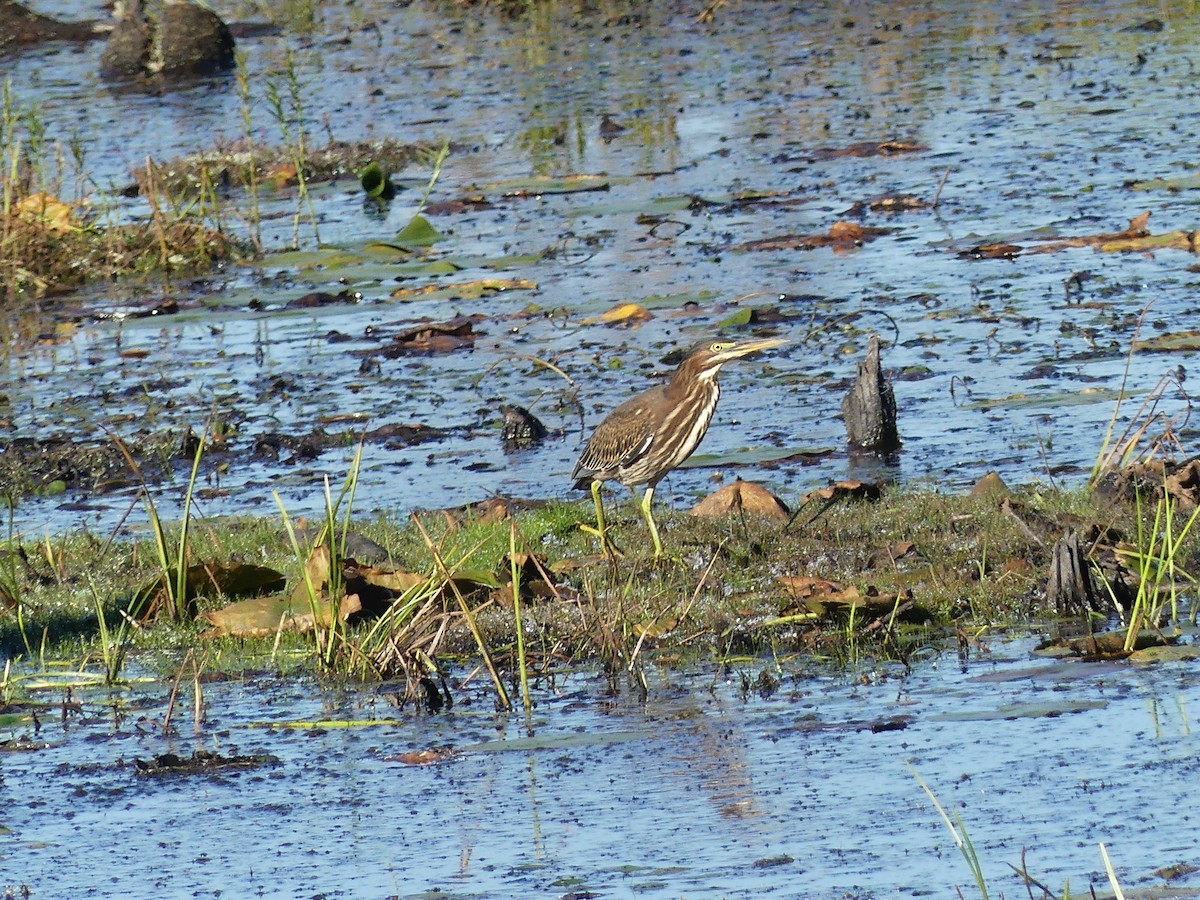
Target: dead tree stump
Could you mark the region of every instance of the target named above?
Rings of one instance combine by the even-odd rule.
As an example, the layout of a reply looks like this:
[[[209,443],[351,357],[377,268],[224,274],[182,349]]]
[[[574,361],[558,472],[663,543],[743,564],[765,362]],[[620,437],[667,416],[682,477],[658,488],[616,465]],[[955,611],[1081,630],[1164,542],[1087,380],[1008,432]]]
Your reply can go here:
[[[856,381],[843,400],[841,408],[850,444],[853,448],[881,454],[892,453],[902,445],[898,435],[896,404],[892,385],[882,371],[880,361],[879,336],[874,334],[870,337],[865,360],[859,364]]]
[[[1078,536],[1075,532],[1070,531],[1053,546],[1050,572],[1047,587],[1047,602],[1059,615],[1084,615],[1091,611],[1098,610],[1101,606],[1089,565]]]

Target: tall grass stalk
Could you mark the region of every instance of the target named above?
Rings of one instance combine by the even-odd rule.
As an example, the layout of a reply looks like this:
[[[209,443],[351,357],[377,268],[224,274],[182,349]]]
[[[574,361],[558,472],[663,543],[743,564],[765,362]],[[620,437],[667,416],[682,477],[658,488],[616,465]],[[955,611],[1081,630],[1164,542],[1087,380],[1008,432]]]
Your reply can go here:
[[[119,611],[121,619],[115,633],[109,631],[103,603],[89,574],[87,578],[96,613],[101,652],[101,658],[104,669],[104,683],[110,685],[118,683],[121,678],[130,643],[131,619],[124,611]]]
[[[188,564],[191,514],[200,465],[205,450],[208,428],[207,423],[197,443],[185,492],[178,538],[173,547],[150,490],[141,470],[125,443],[114,432],[108,432],[132,471],[141,483],[142,495],[153,537],[157,560],[162,577],[161,582],[171,616],[177,621],[186,620],[189,611],[188,594]],[[138,607],[144,606],[149,597],[142,597]],[[140,615],[148,610],[138,609]]]
[[[913,776],[929,798],[948,829],[956,845],[965,859],[981,895],[982,900],[988,900],[989,897],[980,859],[967,833],[961,817],[956,810],[953,822],[935,795],[916,769],[911,763],[906,764]]]
[[[1181,547],[1200,514],[1200,507],[1193,511],[1179,531],[1174,530],[1177,506],[1164,484],[1162,495],[1155,506],[1153,523],[1147,531],[1140,490],[1135,492],[1135,511],[1137,527],[1136,548],[1123,554],[1132,563],[1137,577],[1137,592],[1130,612],[1124,648],[1127,652],[1133,649],[1139,631],[1145,627],[1158,625],[1169,602],[1172,622],[1179,622],[1178,587],[1180,579],[1195,581],[1180,565]],[[1112,586],[1105,580],[1106,586],[1112,596]],[[1169,601],[1164,599],[1164,581],[1166,590]]]
[[[509,554],[511,584],[514,613],[514,625],[516,633],[517,660],[522,701],[527,717],[531,712],[531,701],[528,680],[528,673],[521,610],[520,574],[516,559],[517,541],[517,528],[515,520],[510,517],[510,531]]]
[[[240,103],[240,109],[247,159],[244,169],[248,208],[247,230],[256,252],[261,255],[263,250],[262,240],[258,174],[255,147],[249,70],[245,51],[237,51],[235,55],[237,89]]]
[[[1114,893],[1115,900],[1125,900],[1123,892],[1117,878],[1110,858],[1106,848],[1105,844],[1101,842],[1099,848],[1105,867],[1106,873]]]
[[[292,521],[277,491],[273,495],[282,517],[294,555],[301,569],[311,612],[313,616],[315,649],[321,666],[328,671],[336,667],[340,649],[345,646],[345,625],[341,616],[341,603],[343,588],[343,564],[346,544],[360,472],[364,444],[360,441],[337,497],[333,497],[328,476],[323,481],[325,508],[325,520],[310,552],[305,551],[301,546]],[[314,583],[309,560],[322,544],[328,549],[327,591],[329,604],[329,626],[322,628],[322,592],[320,586]],[[339,532],[339,514],[341,518],[341,527]]]
[[[502,709],[511,711],[512,705],[507,691],[492,658],[474,615],[453,578],[452,572],[439,549],[415,514],[412,518],[433,558],[439,573],[446,582],[456,599],[457,604],[467,623],[486,667],[492,679],[497,696],[497,704]]]
[[[298,205],[293,221],[293,249],[299,249],[299,237],[302,207],[307,209],[316,245],[320,245],[318,222],[308,185],[305,170],[307,163],[307,139],[302,92],[295,65],[295,57],[290,48],[287,53],[284,72],[287,84],[287,101],[280,92],[278,83],[273,79],[269,79],[266,86],[267,102],[287,144],[296,173],[298,194]]]
[[[448,158],[450,150],[448,141],[444,141],[433,158],[431,176],[425,188],[415,213],[414,218],[422,213],[428,205],[429,198],[441,175],[445,163]]]

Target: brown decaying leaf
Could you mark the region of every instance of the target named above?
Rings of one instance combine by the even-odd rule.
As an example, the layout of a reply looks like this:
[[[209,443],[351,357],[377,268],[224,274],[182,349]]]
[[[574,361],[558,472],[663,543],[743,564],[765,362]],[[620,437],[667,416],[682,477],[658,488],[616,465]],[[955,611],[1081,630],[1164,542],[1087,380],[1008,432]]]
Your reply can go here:
[[[801,496],[800,506],[815,501],[827,502],[836,499],[867,500],[871,501],[879,499],[882,493],[880,486],[876,483],[866,483],[853,479],[836,482],[832,485],[810,491]]]
[[[810,157],[815,160],[823,160],[848,157],[859,158],[878,156],[889,157],[924,151],[925,147],[914,142],[895,140],[869,141],[858,142],[842,148],[823,148],[816,150]]]
[[[854,249],[882,235],[890,233],[891,229],[870,227],[847,221],[838,221],[833,224],[828,232],[803,235],[785,235],[750,241],[732,246],[730,250],[747,251],[809,250],[831,246],[835,251]]]
[[[773,521],[787,521],[790,511],[784,502],[761,486],[751,482],[739,480],[723,487],[702,500],[689,511],[692,516],[715,518],[743,514],[748,514],[763,517]]]
[[[1198,232],[1173,231],[1159,235],[1152,235],[1148,229],[1149,211],[1145,211],[1132,219],[1124,230],[1113,233],[1103,233],[1065,238],[1043,239],[1031,241],[1029,246],[1024,247],[1014,244],[1001,242],[982,244],[960,251],[957,257],[967,259],[1011,259],[1022,253],[1052,253],[1074,248],[1092,247],[1101,252],[1150,252],[1163,249],[1175,249],[1191,252],[1198,252]]]
[[[585,318],[582,323],[586,325],[601,324],[628,325],[642,322],[653,318],[652,314],[643,306],[633,303],[626,303],[616,305],[597,316]]]
[[[443,323],[422,323],[396,336],[392,343],[382,348],[382,354],[390,359],[409,353],[441,353],[472,347],[479,334],[474,331],[474,325],[486,319],[483,315],[461,316]]]

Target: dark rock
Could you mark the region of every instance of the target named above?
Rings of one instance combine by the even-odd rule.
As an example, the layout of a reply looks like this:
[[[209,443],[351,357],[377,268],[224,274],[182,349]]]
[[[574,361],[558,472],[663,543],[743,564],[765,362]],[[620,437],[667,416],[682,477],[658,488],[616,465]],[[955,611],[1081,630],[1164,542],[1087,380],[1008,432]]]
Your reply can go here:
[[[515,405],[504,405],[500,408],[504,418],[502,429],[502,440],[506,449],[527,448],[543,440],[548,433],[543,423],[526,408]]]
[[[133,0],[127,8],[117,8],[117,19],[101,57],[100,73],[105,79],[130,80],[158,75],[171,79],[208,75],[233,67],[235,44],[230,28],[211,10],[190,2],[169,2],[161,8],[161,15],[147,14],[139,0]]]
[[[210,74],[234,67],[234,39],[227,25],[211,10],[191,3],[171,3],[164,8],[162,20],[162,73],[169,77],[189,76]]]

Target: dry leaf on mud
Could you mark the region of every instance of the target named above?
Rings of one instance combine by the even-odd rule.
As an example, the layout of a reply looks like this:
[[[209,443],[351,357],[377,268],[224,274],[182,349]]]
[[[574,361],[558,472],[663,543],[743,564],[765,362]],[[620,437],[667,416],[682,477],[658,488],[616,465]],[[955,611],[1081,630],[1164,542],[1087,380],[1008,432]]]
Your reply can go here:
[[[716,518],[732,515],[747,514],[761,516],[774,521],[787,521],[790,511],[783,501],[756,483],[738,480],[733,483],[725,486],[703,499],[690,510],[690,514],[694,516]]]
[[[653,318],[652,314],[643,306],[633,303],[625,303],[613,307],[598,316],[585,318],[582,323],[586,325],[597,324],[612,324],[625,325],[639,323]]]
[[[892,229],[863,226],[853,222],[839,221],[833,224],[828,232],[799,235],[785,235],[745,242],[732,246],[730,250],[747,251],[809,250],[824,247],[832,247],[835,251],[854,249],[882,235],[889,233]]]
[[[451,747],[437,747],[422,750],[412,751],[389,757],[384,757],[388,761],[399,762],[409,766],[428,765],[454,759],[459,754]]]
[[[472,347],[479,334],[474,331],[474,324],[484,320],[482,315],[459,317],[443,323],[424,323],[414,327],[396,336],[391,344],[386,346],[380,351],[385,357],[395,358],[408,353],[442,353]]]
[[[880,486],[876,483],[866,483],[856,480],[844,480],[822,488],[807,492],[801,497],[800,506],[814,501],[829,502],[835,500],[867,500],[871,501],[879,499],[882,494]]]
[[[52,195],[39,191],[24,198],[14,205],[13,210],[17,218],[26,223],[39,225],[45,232],[58,235],[78,231],[82,225],[75,216],[73,208]]]
[[[330,624],[332,604],[324,598],[317,604],[316,613],[306,597],[301,601],[291,596],[257,598],[237,602],[221,609],[204,612],[197,619],[209,622],[213,627],[199,636],[203,639],[222,637],[267,637],[281,630],[287,632],[302,632],[311,630],[318,619],[324,628]],[[339,616],[343,621],[362,608],[357,594],[352,594],[342,599],[338,609]]]

